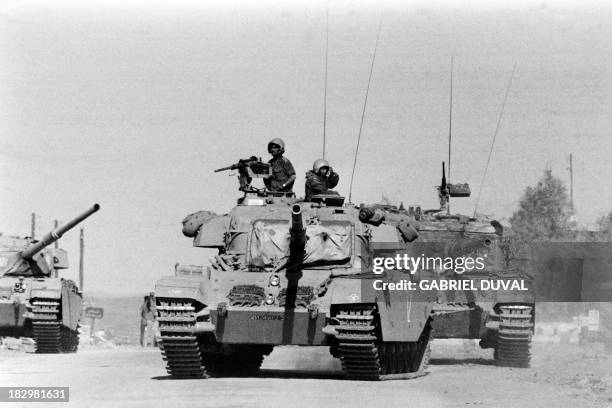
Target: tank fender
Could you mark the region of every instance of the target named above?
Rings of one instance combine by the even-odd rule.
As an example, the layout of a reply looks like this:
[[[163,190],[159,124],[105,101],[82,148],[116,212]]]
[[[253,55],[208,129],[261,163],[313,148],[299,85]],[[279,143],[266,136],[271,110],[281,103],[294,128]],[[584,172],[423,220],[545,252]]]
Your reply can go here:
[[[205,279],[202,277],[193,276],[188,278],[182,277],[164,277],[157,282],[155,288],[155,298],[172,298],[193,299],[205,305],[208,304],[208,297],[204,288]]]
[[[62,292],[62,284],[60,279],[46,279],[42,280],[34,279],[26,280],[26,284],[30,284],[30,293],[32,298],[60,299]]]
[[[417,341],[421,335],[431,315],[432,309],[437,296],[436,291],[404,290],[385,290],[375,290],[376,302],[380,319],[381,334],[384,341],[396,342]],[[387,271],[387,282],[400,282],[406,278],[404,273],[396,271]]]
[[[331,304],[365,303],[365,300],[362,300],[361,279],[349,279],[338,277],[334,277],[329,287],[329,293],[331,297]]]
[[[71,281],[66,281],[62,286],[61,296],[62,320],[63,325],[73,330],[76,330],[82,314],[82,297],[78,292],[76,285]]]
[[[531,305],[535,304],[535,297],[533,288],[527,283],[529,290],[524,292],[516,291],[505,291],[501,290],[497,291],[496,296],[496,302],[499,304],[518,304]]]
[[[380,318],[382,339],[385,341],[395,342],[416,341],[418,340],[431,314],[432,306],[431,302],[404,300],[397,299],[391,302],[386,301],[382,296],[377,299],[377,304]]]

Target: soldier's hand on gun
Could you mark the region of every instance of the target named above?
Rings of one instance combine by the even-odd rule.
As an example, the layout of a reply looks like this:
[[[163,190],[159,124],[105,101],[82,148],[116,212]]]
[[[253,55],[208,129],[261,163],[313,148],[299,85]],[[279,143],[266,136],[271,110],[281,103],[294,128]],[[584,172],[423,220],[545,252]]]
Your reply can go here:
[[[258,161],[258,158],[255,156],[251,156],[250,158],[244,159],[240,159],[239,162],[241,164],[246,165],[251,162],[256,161]]]

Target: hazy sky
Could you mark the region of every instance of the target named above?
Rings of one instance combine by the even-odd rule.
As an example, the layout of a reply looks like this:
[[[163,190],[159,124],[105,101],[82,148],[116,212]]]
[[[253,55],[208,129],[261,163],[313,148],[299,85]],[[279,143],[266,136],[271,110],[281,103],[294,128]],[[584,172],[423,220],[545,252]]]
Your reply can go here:
[[[612,6],[566,2],[478,3],[369,3],[353,1],[258,3],[245,7],[236,2],[155,2],[60,2],[4,1],[0,11],[0,232],[16,235],[28,235],[31,211],[38,214],[39,235],[50,229],[55,218],[65,221],[97,201],[103,209],[86,222],[86,290],[125,293],[149,291],[160,276],[173,273],[174,262],[206,263],[209,253],[191,247],[191,241],[181,235],[181,218],[199,209],[228,212],[238,196],[236,178],[211,171],[253,154],[268,158],[266,147],[269,138],[282,137],[298,174],[296,189],[302,195],[304,174],[321,154],[325,65],[326,9],[329,13],[329,34],[327,119],[328,157],[341,176],[339,191],[346,196],[379,16],[383,23],[365,118],[353,192],[353,202],[375,202],[384,196],[432,208],[438,204],[433,186],[439,183],[441,161],[447,157],[450,57],[454,56],[453,132],[452,182],[468,182],[477,193],[512,66],[517,65],[480,204],[480,211],[503,219],[513,212],[524,188],[535,183],[548,164],[556,175],[569,181],[567,156],[573,151],[577,221],[587,222],[612,209],[612,136]],[[63,276],[77,277],[78,230],[62,239],[74,267]],[[453,201],[453,210],[472,213],[477,194],[471,198]]]

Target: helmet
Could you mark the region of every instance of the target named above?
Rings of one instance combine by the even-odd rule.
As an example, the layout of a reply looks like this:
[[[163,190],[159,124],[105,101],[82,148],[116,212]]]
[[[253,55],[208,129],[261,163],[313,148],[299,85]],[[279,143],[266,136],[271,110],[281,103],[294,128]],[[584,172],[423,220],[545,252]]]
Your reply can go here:
[[[313,169],[314,173],[318,174],[319,170],[324,167],[330,167],[329,163],[327,160],[323,159],[317,159],[313,164]]]
[[[285,151],[285,144],[283,140],[279,138],[273,138],[268,144],[268,152],[270,152],[270,145],[273,144],[277,145],[280,147],[281,151],[281,153],[284,153]]]

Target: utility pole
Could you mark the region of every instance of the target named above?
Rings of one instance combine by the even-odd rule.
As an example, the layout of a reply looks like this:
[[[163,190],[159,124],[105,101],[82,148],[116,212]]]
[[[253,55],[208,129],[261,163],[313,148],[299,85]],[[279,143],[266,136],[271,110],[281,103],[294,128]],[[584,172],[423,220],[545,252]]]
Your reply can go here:
[[[53,268],[53,275],[56,279],[58,276],[58,270],[55,268]],[[58,220],[54,220],[54,229],[57,229],[59,225],[59,224]],[[59,240],[56,240],[54,244],[54,248],[58,249],[59,247]]]
[[[58,220],[54,220],[54,229],[57,229],[59,227],[59,223]],[[59,248],[59,240],[56,240],[54,244],[54,246],[56,249]]]
[[[36,215],[37,214],[33,213],[31,215],[31,232],[30,236],[33,240],[35,239],[36,225]]]
[[[79,288],[81,292],[84,292],[84,228],[80,227],[80,246],[79,269]]]
[[[574,204],[573,183],[573,157],[572,153],[570,153],[569,158],[569,163],[570,183],[570,205],[573,212],[574,209]]]

